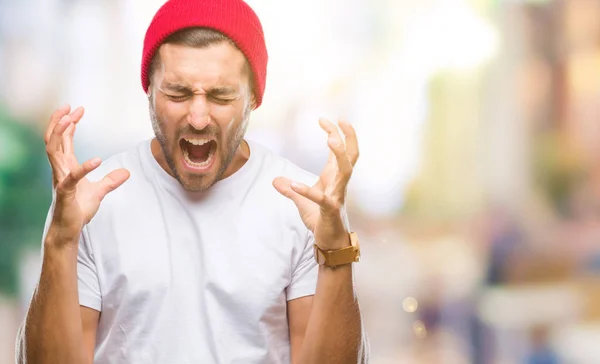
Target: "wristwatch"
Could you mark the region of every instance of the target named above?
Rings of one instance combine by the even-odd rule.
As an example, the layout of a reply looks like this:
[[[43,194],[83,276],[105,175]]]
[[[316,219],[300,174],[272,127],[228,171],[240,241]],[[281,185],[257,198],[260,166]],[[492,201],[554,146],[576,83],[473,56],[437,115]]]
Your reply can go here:
[[[360,261],[360,247],[358,237],[355,232],[349,232],[351,245],[342,249],[332,250],[323,250],[316,244],[314,244],[314,255],[315,259],[319,265],[335,268],[335,267]]]

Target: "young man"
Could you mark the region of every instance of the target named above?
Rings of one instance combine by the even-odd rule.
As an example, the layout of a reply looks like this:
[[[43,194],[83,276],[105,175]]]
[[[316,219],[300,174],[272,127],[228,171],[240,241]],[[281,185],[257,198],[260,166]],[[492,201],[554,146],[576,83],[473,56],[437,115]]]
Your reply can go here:
[[[345,139],[332,122],[319,120],[328,137],[330,157],[320,177],[313,176],[257,144],[243,139],[251,111],[261,105],[266,76],[267,54],[261,24],[252,9],[241,0],[170,0],[157,12],[146,33],[142,65],[142,83],[149,100],[149,111],[156,137],[102,163],[96,158],[79,165],[73,153],[73,135],[84,110],[64,107],[52,114],[46,140],[47,152],[54,176],[54,199],[44,233],[42,273],[18,339],[17,361],[26,363],[352,363],[366,361],[360,313],[353,285],[352,263],[359,260],[357,235],[348,231],[343,209],[347,184],[359,152],[354,128],[344,122],[339,123]]]

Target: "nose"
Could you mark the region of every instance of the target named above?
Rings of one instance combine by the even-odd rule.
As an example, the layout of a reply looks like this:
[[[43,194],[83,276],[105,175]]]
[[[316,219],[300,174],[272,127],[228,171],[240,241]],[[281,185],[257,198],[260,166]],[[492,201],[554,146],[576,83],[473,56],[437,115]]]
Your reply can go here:
[[[192,100],[188,114],[188,123],[197,130],[203,130],[210,122],[210,106],[207,100],[205,95],[195,95]]]

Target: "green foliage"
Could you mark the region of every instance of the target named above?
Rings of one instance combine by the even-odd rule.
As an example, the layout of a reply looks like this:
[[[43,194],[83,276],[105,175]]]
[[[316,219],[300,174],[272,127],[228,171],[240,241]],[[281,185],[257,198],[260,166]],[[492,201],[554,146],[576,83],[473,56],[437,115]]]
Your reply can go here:
[[[46,157],[44,144],[41,136],[27,125],[18,121],[0,107],[0,293],[15,295],[18,291],[18,273],[20,256],[25,248],[40,246],[44,222],[51,200],[51,185],[50,172]]]

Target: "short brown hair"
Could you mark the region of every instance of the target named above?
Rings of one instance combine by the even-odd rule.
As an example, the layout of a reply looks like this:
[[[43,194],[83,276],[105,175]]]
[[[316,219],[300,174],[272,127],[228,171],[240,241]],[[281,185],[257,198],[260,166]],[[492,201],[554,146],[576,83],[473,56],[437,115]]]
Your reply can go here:
[[[240,50],[232,40],[222,33],[210,28],[200,27],[192,27],[190,28],[185,28],[173,33],[164,40],[161,44],[173,44],[187,46],[197,48],[205,48],[210,46],[219,44],[225,42]],[[245,62],[243,71],[249,76],[249,87],[252,93],[254,101],[254,78],[252,70],[246,57],[244,56]],[[160,66],[160,58],[159,51],[156,51],[150,64],[149,80],[152,80],[154,73]]]

